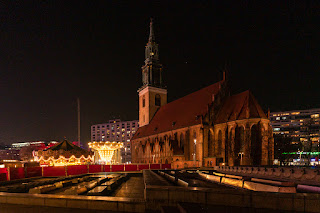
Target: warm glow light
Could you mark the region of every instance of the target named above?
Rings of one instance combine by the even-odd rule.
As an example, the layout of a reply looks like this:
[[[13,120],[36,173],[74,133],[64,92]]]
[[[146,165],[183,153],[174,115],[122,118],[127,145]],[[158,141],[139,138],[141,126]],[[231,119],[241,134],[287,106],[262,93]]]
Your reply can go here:
[[[88,143],[89,147],[90,148],[97,151],[98,152],[101,159],[103,161],[107,163],[111,163],[112,158],[115,151],[115,150],[119,149],[123,147],[123,143],[121,142],[112,142],[106,141],[108,142],[92,142]]]
[[[36,161],[39,161],[41,165],[42,164],[44,163],[49,165],[52,166],[59,166],[76,165],[80,165],[84,163],[85,162],[92,162],[94,161],[93,156],[88,156],[88,158],[86,158],[83,154],[80,158],[76,158],[73,154],[70,158],[65,158],[64,156],[60,155],[58,159],[56,159],[52,156],[45,160],[43,156],[41,156],[39,160]]]

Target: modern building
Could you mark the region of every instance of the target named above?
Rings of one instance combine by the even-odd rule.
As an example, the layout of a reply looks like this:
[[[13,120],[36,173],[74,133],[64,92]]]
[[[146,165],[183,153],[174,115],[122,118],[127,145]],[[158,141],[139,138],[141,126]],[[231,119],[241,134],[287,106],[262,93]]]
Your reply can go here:
[[[145,51],[145,64],[142,68],[142,87],[138,90],[139,96],[139,121],[140,127],[131,140],[132,154],[132,162],[137,163],[170,163],[173,168],[179,168],[222,165],[269,165],[273,163],[274,154],[272,128],[269,120],[252,94],[249,90],[230,96],[230,90],[225,71],[222,80],[209,86],[167,104],[167,90],[162,79],[162,66],[159,59],[158,45],[155,41],[152,22],[151,20],[149,39]]]
[[[12,143],[11,148],[12,149],[19,150],[23,148],[23,147],[27,147],[31,146],[37,149],[45,149],[50,147],[58,143],[57,141],[51,141],[47,143],[48,142],[42,141],[34,141],[32,142],[22,142]]]
[[[11,149],[1,149],[0,152],[0,160],[20,160],[20,155],[19,150]]]
[[[138,120],[128,121],[122,121],[119,119],[115,119],[113,120],[109,120],[109,122],[107,123],[92,125],[91,128],[91,142],[100,142],[100,141],[104,142],[108,141],[112,142],[116,141],[117,142],[123,142],[123,147],[121,150],[121,154],[122,162],[125,163],[131,163],[131,147],[130,140],[133,135],[137,130],[139,126],[139,122]]]
[[[302,110],[295,110],[278,112],[274,112],[270,113],[270,119],[274,134],[292,138],[292,144],[297,144],[301,143],[303,151],[310,152],[319,152],[320,125],[319,123],[320,119],[319,117],[320,113],[320,108],[316,109]]]

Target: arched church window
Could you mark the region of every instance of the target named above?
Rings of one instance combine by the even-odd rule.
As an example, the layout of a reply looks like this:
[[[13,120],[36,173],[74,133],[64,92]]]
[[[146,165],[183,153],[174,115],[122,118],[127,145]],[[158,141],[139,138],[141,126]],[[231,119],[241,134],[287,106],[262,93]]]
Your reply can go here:
[[[218,144],[217,151],[218,153],[216,154],[220,155],[222,152],[222,132],[223,131],[219,130],[218,135]]]
[[[208,155],[211,156],[213,155],[213,137],[211,132],[209,129],[208,134]]]
[[[145,97],[143,95],[142,102],[142,107],[145,107]]]
[[[184,136],[182,132],[180,135],[180,146],[183,150],[184,146]]]
[[[155,97],[155,105],[157,106],[161,106],[161,98],[159,94],[156,94]]]

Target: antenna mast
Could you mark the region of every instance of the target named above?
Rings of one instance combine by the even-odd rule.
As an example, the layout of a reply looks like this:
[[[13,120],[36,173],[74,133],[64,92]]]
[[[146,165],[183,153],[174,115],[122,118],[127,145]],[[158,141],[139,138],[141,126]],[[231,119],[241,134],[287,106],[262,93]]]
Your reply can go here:
[[[81,99],[77,98],[77,113],[78,117],[77,115],[78,119],[78,144],[80,147],[80,141],[81,137],[79,136],[81,136],[80,127],[81,127],[80,120],[80,100]]]

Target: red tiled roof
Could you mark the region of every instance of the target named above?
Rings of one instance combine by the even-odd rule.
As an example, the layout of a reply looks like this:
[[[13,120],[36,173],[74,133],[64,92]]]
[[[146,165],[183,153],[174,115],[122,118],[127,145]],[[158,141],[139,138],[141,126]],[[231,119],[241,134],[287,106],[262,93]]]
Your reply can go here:
[[[224,102],[218,113],[218,114],[214,123],[218,124],[219,123],[224,123],[230,121],[245,119],[252,118],[267,118],[261,107],[256,100],[252,94],[248,89],[247,91],[228,97]]]
[[[201,122],[200,116],[205,115],[208,109],[208,105],[212,103],[212,94],[216,95],[219,91],[221,87],[222,81],[216,83],[195,92],[162,106],[156,113],[155,115],[148,125],[143,126],[139,128],[135,134],[132,139],[135,139],[152,135],[172,130],[194,125],[202,123]]]

